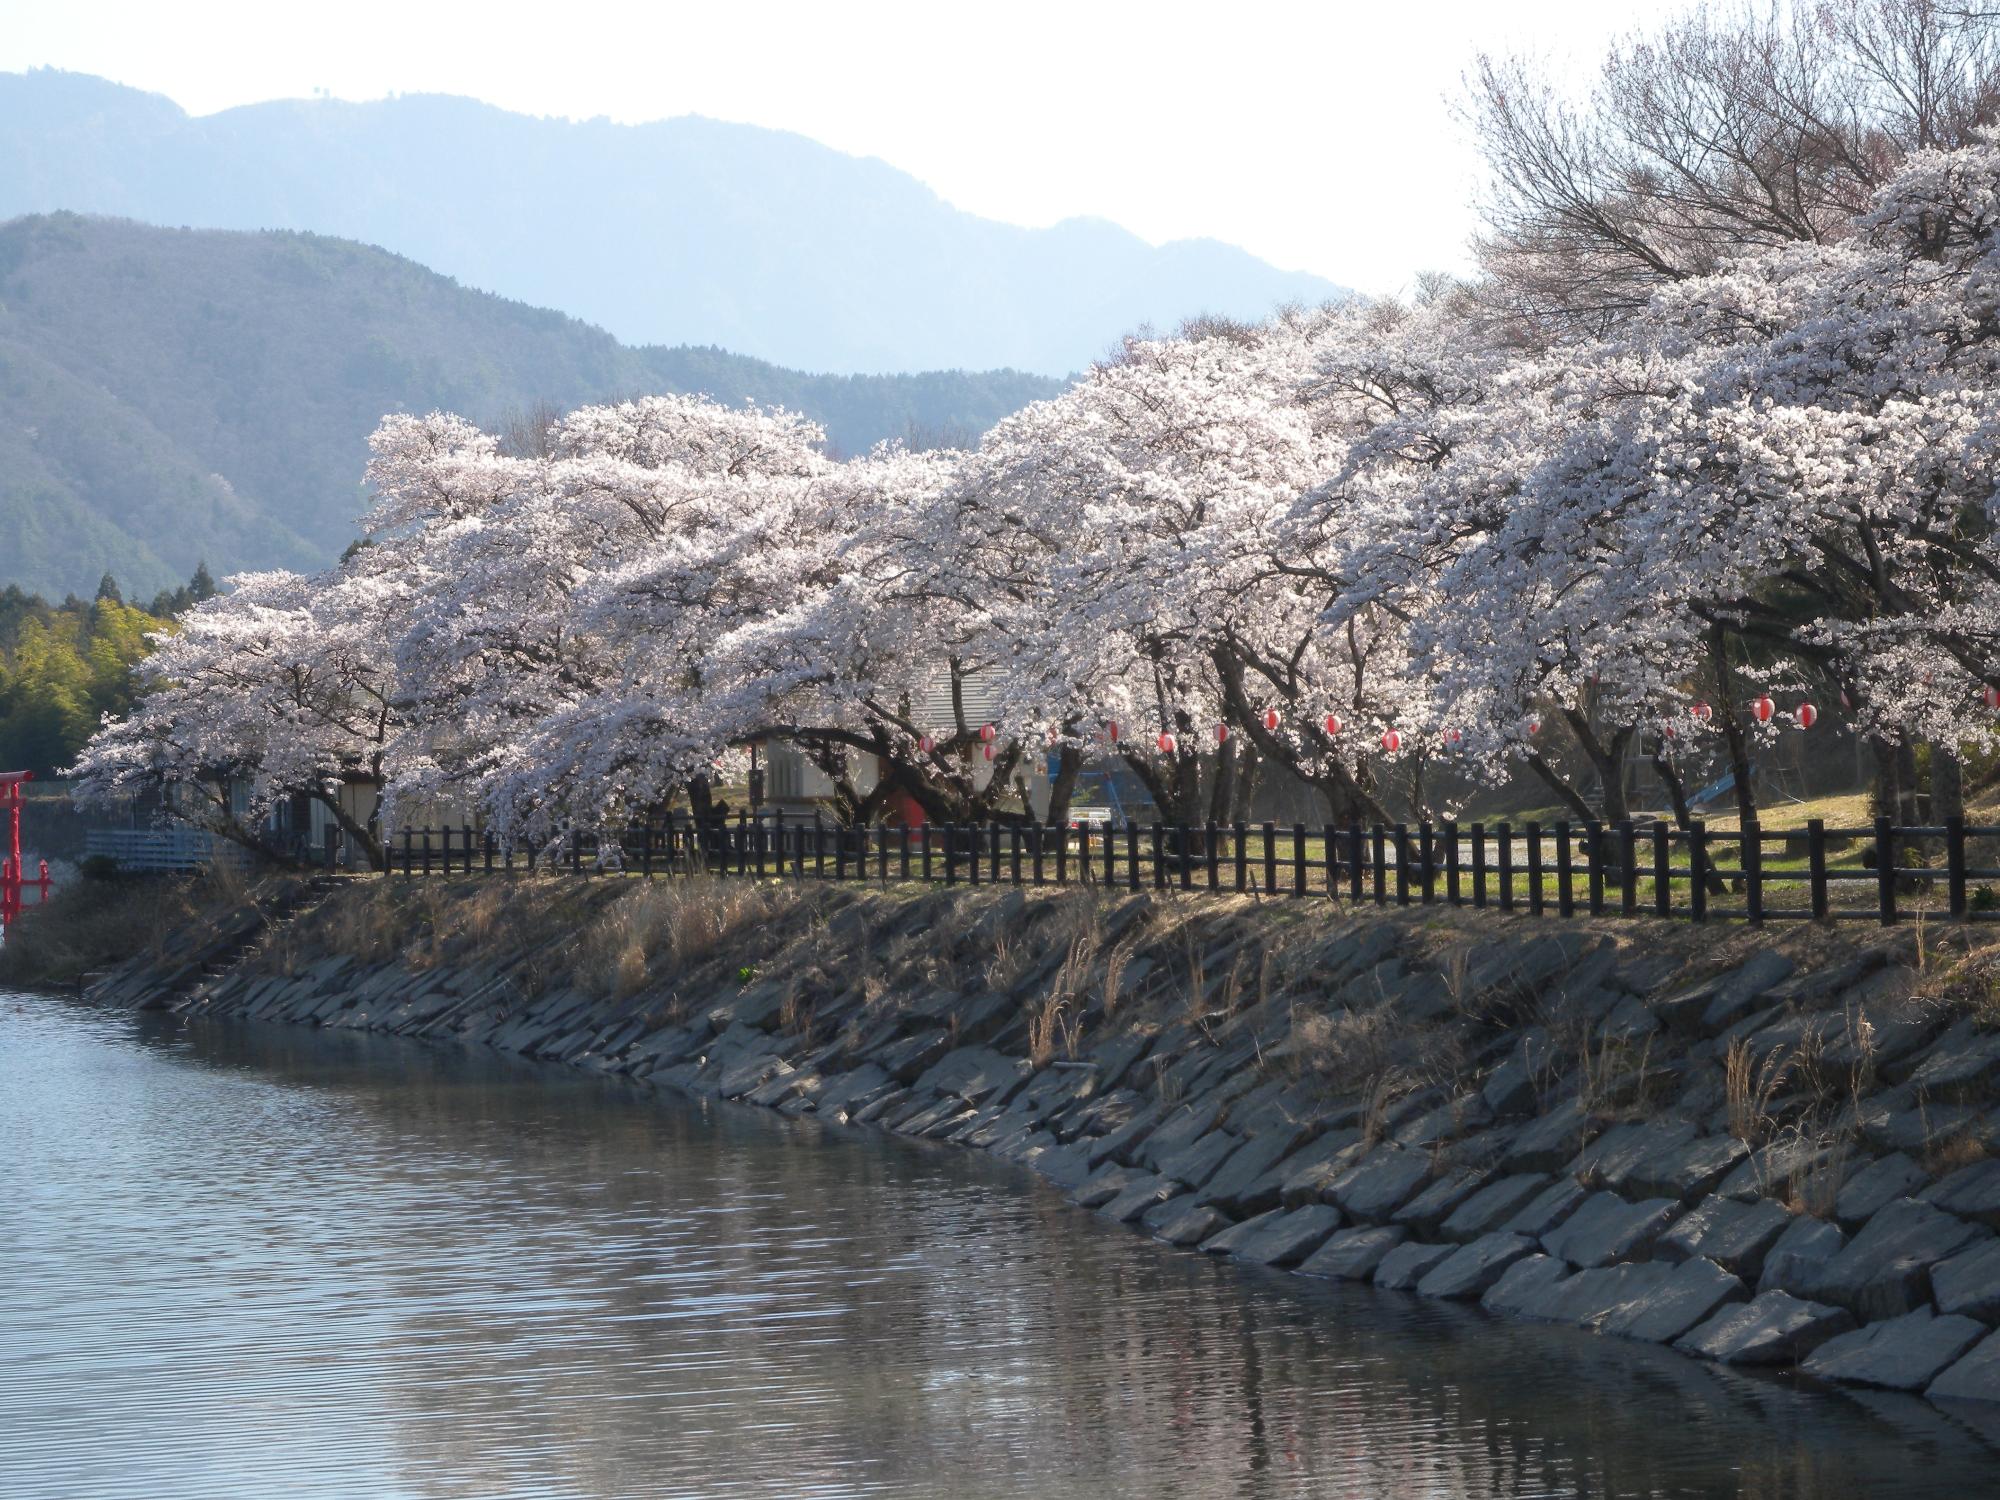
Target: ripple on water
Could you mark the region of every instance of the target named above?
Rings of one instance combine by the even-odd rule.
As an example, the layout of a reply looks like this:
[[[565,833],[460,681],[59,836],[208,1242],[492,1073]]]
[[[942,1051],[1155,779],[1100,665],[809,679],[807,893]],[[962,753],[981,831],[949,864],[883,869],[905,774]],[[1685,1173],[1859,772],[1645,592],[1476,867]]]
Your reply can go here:
[[[1805,1499],[1991,1493],[1994,1453],[1960,1420],[1913,1400],[1819,1395],[1560,1330],[1497,1326],[1473,1311],[1231,1268],[1153,1246],[993,1164],[476,1055],[286,1029],[178,1024],[11,998],[0,1007],[0,1488],[8,1497],[936,1496],[1306,1495],[1396,1500],[1406,1497],[1738,1495]]]

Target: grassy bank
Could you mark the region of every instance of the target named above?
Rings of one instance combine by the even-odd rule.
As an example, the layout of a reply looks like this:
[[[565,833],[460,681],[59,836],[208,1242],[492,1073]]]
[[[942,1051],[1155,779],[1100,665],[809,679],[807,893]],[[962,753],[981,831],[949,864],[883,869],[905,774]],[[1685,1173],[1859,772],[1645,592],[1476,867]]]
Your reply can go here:
[[[225,869],[199,875],[78,880],[57,890],[45,906],[31,904],[8,931],[5,946],[0,948],[0,988],[27,990],[72,988],[84,975],[103,971],[141,955],[162,956],[170,939],[177,944],[220,915],[240,907],[249,895],[242,878]]]

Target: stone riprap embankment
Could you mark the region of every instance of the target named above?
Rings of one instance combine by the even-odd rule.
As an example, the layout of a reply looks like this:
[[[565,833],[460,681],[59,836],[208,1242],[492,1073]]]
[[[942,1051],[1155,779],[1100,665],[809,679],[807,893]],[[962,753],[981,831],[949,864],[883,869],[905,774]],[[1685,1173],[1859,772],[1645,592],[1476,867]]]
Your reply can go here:
[[[1771,935],[1347,912],[1317,906],[1022,892],[881,892],[702,883],[424,887],[421,900],[384,881],[339,893],[191,992],[137,962],[94,988],[102,1002],[471,1042],[825,1120],[985,1150],[1039,1172],[1089,1210],[1208,1254],[1672,1346],[1698,1358],[1952,1400],[2000,1401],[2000,982],[1964,935],[1900,933],[1858,943],[1818,930]]]

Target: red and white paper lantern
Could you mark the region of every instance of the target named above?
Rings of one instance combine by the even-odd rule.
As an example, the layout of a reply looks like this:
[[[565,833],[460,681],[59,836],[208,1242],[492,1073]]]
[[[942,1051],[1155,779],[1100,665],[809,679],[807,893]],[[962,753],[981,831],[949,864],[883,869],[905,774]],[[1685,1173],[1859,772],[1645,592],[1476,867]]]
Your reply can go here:
[[[1108,721],[1106,725],[1106,735],[1109,742],[1115,744],[1119,739],[1119,726],[1116,721]]]
[[[1817,708],[1811,702],[1803,702],[1797,710],[1797,723],[1801,729],[1810,729],[1816,722],[1819,716]]]
[[[1690,706],[1690,712],[1692,717],[1699,722],[1706,723],[1712,719],[1713,711],[1711,706],[1705,701],[1698,701]]]
[[[1759,724],[1768,724],[1774,716],[1775,710],[1775,704],[1769,695],[1757,697],[1752,706],[1752,713]]]
[[[1400,750],[1402,741],[1398,731],[1390,728],[1381,737],[1381,744],[1384,751],[1393,754]]]
[[[990,744],[996,737],[996,727],[990,723],[982,724],[979,733],[980,741]]]
[[[1225,744],[1229,738],[1229,727],[1225,724],[1217,724],[1215,732],[1218,745]]]
[[[1329,713],[1324,717],[1323,726],[1326,734],[1330,737],[1336,736],[1341,732],[1342,724],[1340,719],[1334,713]]]
[[[1175,736],[1169,732],[1163,732],[1158,736],[1157,745],[1160,753],[1169,755],[1173,754],[1177,747],[1177,742]]]
[[[983,754],[985,759],[990,762],[994,760],[995,756],[995,747],[990,743],[983,746]]]
[[[1275,733],[1280,725],[1281,719],[1278,711],[1274,708],[1268,708],[1263,715],[1263,723],[1267,732]]]
[[[928,755],[934,751],[937,743],[934,737],[927,733],[920,736],[918,740],[918,746],[921,753]]]

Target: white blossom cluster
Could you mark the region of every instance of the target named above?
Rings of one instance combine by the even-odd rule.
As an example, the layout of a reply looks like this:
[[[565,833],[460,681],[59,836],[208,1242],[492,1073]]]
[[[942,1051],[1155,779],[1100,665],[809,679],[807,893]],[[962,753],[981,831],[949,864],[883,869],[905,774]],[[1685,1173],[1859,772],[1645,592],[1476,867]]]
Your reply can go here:
[[[368,542],[326,575],[247,575],[160,642],[139,709],[102,729],[76,768],[88,794],[175,783],[213,804],[223,777],[252,787],[249,812],[361,778],[387,786],[391,807],[446,797],[522,838],[614,824],[712,784],[751,743],[790,742],[833,779],[851,816],[876,816],[891,792],[949,818],[999,811],[1030,756],[1124,755],[1171,820],[1202,821],[1217,763],[1250,749],[1318,786],[1338,819],[1424,803],[1421,768],[1446,764],[1460,787],[1527,768],[1585,816],[1622,816],[1616,762],[1643,744],[1669,762],[1708,743],[1750,744],[1831,711],[1877,738],[1986,742],[2000,673],[2000,541],[1993,474],[2000,419],[2000,147],[1915,152],[1841,235],[1747,252],[1655,293],[1646,315],[1588,339],[1512,342],[1449,291],[1407,306],[1357,301],[1245,327],[1197,323],[1174,337],[1136,339],[1073,387],[1002,422],[972,451],[826,456],[820,430],[795,415],[674,395],[576,410],[525,455],[450,415],[388,417],[374,436]],[[990,724],[969,721],[959,689],[973,678],[999,685]],[[941,680],[957,706],[944,723],[923,720]]]

